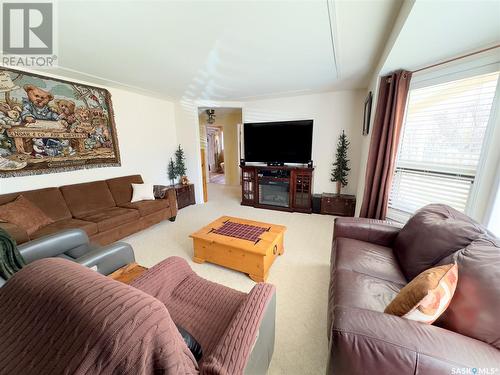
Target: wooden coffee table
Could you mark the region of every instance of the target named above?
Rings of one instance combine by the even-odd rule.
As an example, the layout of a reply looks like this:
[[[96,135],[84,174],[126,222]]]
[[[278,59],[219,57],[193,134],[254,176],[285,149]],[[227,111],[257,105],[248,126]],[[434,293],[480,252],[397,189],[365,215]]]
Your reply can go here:
[[[208,262],[216,264],[232,269],[247,273],[252,280],[262,282],[266,280],[271,266],[275,258],[284,252],[283,245],[285,226],[265,223],[227,216],[223,216],[189,236],[193,238],[194,250],[193,261],[199,263]]]

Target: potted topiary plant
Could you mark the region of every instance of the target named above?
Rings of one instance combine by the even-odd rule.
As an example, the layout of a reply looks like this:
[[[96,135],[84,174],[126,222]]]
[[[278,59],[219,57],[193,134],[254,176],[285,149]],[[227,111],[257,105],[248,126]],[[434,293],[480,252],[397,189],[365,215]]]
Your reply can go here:
[[[333,167],[331,175],[331,181],[336,183],[336,192],[339,196],[341,192],[341,188],[346,186],[348,182],[347,179],[350,170],[349,163],[350,161],[347,157],[347,152],[350,144],[343,130],[342,133],[339,137],[337,145],[336,158],[335,162],[333,163]]]

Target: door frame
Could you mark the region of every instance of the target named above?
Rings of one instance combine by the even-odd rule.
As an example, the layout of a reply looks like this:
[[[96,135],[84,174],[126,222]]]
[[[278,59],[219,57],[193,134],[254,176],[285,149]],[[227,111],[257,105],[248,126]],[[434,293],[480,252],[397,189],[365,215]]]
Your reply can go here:
[[[200,100],[195,102],[194,110],[195,114],[196,133],[198,134],[197,142],[200,153],[200,160],[199,164],[202,171],[200,176],[202,188],[204,203],[208,202],[206,159],[206,149],[201,148],[200,119],[200,108],[211,108],[215,109],[228,108],[241,110],[241,114],[242,122],[237,132],[237,137],[238,147],[237,151],[238,157],[237,163],[242,158],[241,152],[244,152],[244,147],[242,143],[240,148],[240,144],[243,140],[240,134],[243,130],[243,125],[245,122],[245,107],[243,102],[217,102]],[[241,169],[239,172],[240,175],[239,182],[241,186]]]

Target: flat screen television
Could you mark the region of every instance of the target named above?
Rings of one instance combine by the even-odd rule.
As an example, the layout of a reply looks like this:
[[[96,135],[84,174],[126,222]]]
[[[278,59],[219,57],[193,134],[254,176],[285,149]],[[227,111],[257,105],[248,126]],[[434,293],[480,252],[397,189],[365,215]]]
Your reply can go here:
[[[299,121],[288,121],[257,123],[244,123],[244,153],[246,162],[285,163],[308,163],[311,159],[313,127],[313,120],[303,120]]]

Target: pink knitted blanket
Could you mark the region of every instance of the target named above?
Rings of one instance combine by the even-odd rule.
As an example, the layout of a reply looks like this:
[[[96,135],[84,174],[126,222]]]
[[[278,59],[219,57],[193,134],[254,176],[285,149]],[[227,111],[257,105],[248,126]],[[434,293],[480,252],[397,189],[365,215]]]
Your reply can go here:
[[[173,375],[198,373],[198,366],[175,326],[165,305],[153,297],[137,289],[112,280],[84,267],[63,259],[53,258],[37,261],[27,266],[14,275],[0,290],[0,374],[46,375],[65,374],[160,374]]]

